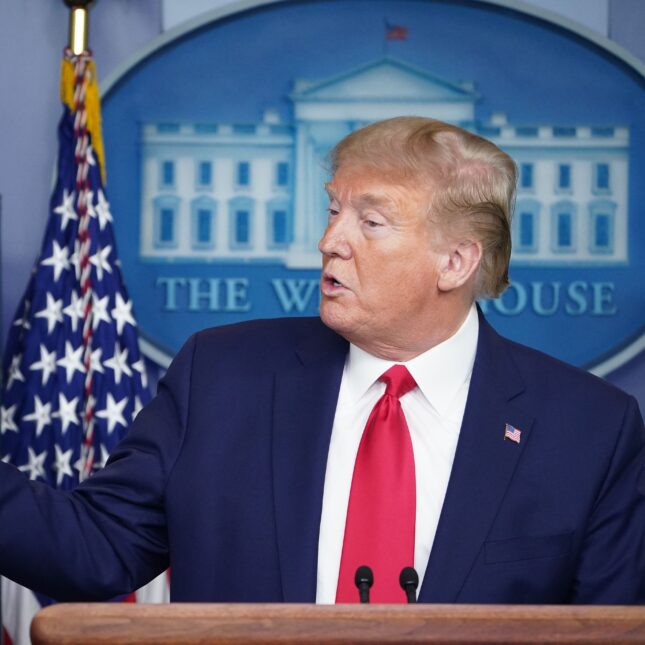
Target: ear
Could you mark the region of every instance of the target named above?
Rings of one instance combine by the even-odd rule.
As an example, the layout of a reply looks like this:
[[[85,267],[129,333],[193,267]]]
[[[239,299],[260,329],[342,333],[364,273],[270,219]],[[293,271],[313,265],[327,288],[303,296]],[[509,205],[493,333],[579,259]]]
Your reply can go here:
[[[440,273],[438,279],[438,287],[440,291],[448,292],[463,286],[474,276],[480,263],[482,255],[482,247],[481,242],[468,240],[456,243],[448,248],[442,262]]]

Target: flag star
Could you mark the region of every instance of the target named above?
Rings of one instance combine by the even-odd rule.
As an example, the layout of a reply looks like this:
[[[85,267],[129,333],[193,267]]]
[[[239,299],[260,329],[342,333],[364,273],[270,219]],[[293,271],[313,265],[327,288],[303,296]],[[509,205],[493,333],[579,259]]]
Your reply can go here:
[[[24,305],[22,316],[20,318],[16,318],[13,323],[14,326],[20,326],[26,330],[30,329],[29,317],[30,307],[30,302],[26,301]]]
[[[35,395],[35,402],[34,412],[28,415],[23,416],[23,421],[36,421],[36,436],[40,437],[44,428],[51,424],[52,419],[51,416],[51,404],[50,402],[43,404],[38,395]]]
[[[96,205],[95,210],[97,214],[99,222],[100,230],[103,230],[107,223],[112,222],[113,220],[110,210],[110,206],[105,197],[103,192],[100,188],[98,191],[98,202]]]
[[[109,452],[107,448],[104,444],[100,444],[100,459],[98,463],[95,463],[95,468],[98,469],[104,467],[107,462],[109,458]]]
[[[96,165],[96,163],[94,155],[94,150],[92,145],[91,143],[87,145],[86,152],[86,160],[89,165],[92,166]]]
[[[118,335],[121,335],[124,327],[126,323],[134,326],[136,324],[131,312],[132,308],[132,301],[130,300],[126,301],[118,291],[115,298],[116,302],[115,306],[111,311],[111,315],[116,322]]]
[[[87,204],[86,202],[87,213],[89,216],[94,218],[97,216],[93,201],[94,195],[94,191],[88,191],[87,196]]]
[[[96,268],[97,277],[99,281],[103,280],[103,272],[112,273],[112,268],[107,259],[112,250],[112,245],[108,245],[103,248],[99,246],[96,253],[89,258],[89,260]]]
[[[10,454],[8,454],[0,458],[1,463],[2,462],[5,463],[9,463],[10,459]]]
[[[112,433],[116,425],[119,424],[126,428],[127,424],[123,415],[123,411],[128,401],[128,397],[126,395],[121,401],[116,402],[114,398],[110,392],[108,392],[106,402],[106,407],[102,410],[96,412],[96,417],[108,420],[108,434]]]
[[[16,404],[15,404],[7,408],[0,406],[0,435],[4,434],[9,431],[18,433],[18,428],[15,423],[14,419],[14,415],[16,411]]]
[[[100,347],[95,350],[91,352],[90,359],[90,371],[95,372],[104,373],[103,365],[101,361],[102,351]]]
[[[53,240],[52,255],[42,260],[40,265],[48,266],[52,266],[54,271],[54,281],[57,282],[63,270],[67,270],[70,268],[69,251],[66,246],[61,247],[56,240]]]
[[[140,375],[143,389],[148,387],[147,370],[143,358],[141,358],[132,364],[132,368],[137,371]]]
[[[105,296],[99,299],[96,295],[92,294],[92,326],[93,330],[96,330],[102,320],[110,324],[111,319],[107,311],[109,296]]]
[[[44,461],[45,461],[48,452],[45,450],[41,453],[37,455],[31,446],[28,446],[28,464],[23,465],[18,467],[21,472],[29,472],[29,479],[34,480],[39,477],[45,479]]]
[[[58,410],[51,415],[54,417],[60,418],[62,426],[62,431],[64,435],[66,433],[70,424],[79,424],[79,420],[76,411],[78,400],[79,397],[75,397],[71,400],[68,400],[63,393],[59,393],[59,403]]]
[[[62,310],[64,314],[70,317],[73,332],[77,332],[78,321],[84,318],[83,300],[77,296],[76,290],[72,290],[70,304]]]
[[[66,380],[68,384],[72,381],[75,370],[85,374],[85,368],[81,360],[84,347],[81,344],[75,351],[72,344],[70,341],[65,341],[65,356],[57,361],[57,365],[65,368],[66,374]]]
[[[135,396],[134,407],[133,406],[132,417],[133,422],[134,420],[143,408],[142,402],[138,396]]]
[[[47,382],[51,374],[56,372],[56,351],[48,352],[45,344],[40,344],[40,360],[31,364],[29,368],[31,370],[42,370],[42,385],[44,386]]]
[[[63,451],[58,444],[55,444],[55,463],[51,465],[56,472],[56,480],[57,486],[60,486],[65,476],[73,477],[70,461],[74,450],[71,448],[64,452]]]
[[[129,349],[125,348],[122,352],[118,342],[115,343],[115,348],[113,357],[105,361],[103,366],[108,367],[114,371],[114,379],[117,386],[120,382],[124,372],[128,377],[132,377],[132,372],[127,362]]]
[[[75,193],[73,191],[70,193],[64,188],[63,200],[59,206],[54,209],[54,213],[60,214],[62,218],[61,225],[61,230],[64,231],[69,221],[78,219],[74,206]]]
[[[52,294],[49,291],[46,295],[47,299],[47,304],[45,308],[35,314],[35,317],[46,318],[47,322],[48,334],[51,334],[57,323],[62,322],[63,318],[62,313],[62,300],[55,300]]]
[[[18,380],[19,381],[25,382],[25,378],[20,369],[20,365],[22,358],[22,354],[18,354],[13,357],[8,371],[8,376],[6,388],[8,390],[10,389],[14,381]]]
[[[94,411],[96,402],[96,398],[90,393],[86,401],[84,412],[84,416],[85,420],[92,417]]]
[[[76,280],[80,280],[81,271],[80,270],[80,247],[81,247],[80,243],[77,239],[74,244],[74,251],[70,258],[70,264],[74,267]]]
[[[81,453],[78,459],[75,461],[73,465],[74,469],[78,471],[79,475],[79,478],[82,482],[82,476],[84,469],[84,460],[83,449],[81,449]]]

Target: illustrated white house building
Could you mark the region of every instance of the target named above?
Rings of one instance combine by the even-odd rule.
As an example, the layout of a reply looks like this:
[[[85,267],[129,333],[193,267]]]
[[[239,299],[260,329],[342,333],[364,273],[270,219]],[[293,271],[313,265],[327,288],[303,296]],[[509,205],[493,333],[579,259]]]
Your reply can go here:
[[[249,124],[221,123],[147,123],[142,127],[141,257],[149,261],[279,262],[294,268],[320,267],[317,245],[326,223],[324,183],[329,177],[326,159],[330,149],[343,136],[372,121],[404,114],[426,116],[454,123],[489,138],[517,160],[520,176],[513,229],[514,264],[614,263],[627,262],[629,129],[624,126],[510,124],[503,113],[494,114],[487,123],[478,122],[474,113],[478,96],[472,83],[451,83],[418,68],[391,58],[386,58],[321,81],[296,80],[290,98],[293,104],[293,122],[283,123],[274,111],[266,111],[261,122]]]

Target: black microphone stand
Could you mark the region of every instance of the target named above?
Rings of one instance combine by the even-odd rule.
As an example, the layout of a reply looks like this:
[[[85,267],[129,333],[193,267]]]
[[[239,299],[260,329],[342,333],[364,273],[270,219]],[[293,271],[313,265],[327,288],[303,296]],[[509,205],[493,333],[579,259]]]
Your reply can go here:
[[[401,571],[399,580],[401,588],[406,592],[407,601],[410,605],[416,603],[416,592],[419,582],[419,578],[416,570],[412,567],[404,567]]]
[[[359,592],[360,603],[370,603],[369,591],[373,583],[373,573],[370,567],[363,565],[357,568],[355,575],[355,584]]]

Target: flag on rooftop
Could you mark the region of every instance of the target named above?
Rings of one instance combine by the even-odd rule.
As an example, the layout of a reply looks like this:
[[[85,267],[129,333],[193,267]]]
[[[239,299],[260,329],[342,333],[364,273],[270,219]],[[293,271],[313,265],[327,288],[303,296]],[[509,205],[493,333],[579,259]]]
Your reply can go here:
[[[0,428],[0,459],[16,466],[29,478],[68,491],[101,467],[143,405],[149,400],[146,367],[138,346],[136,323],[117,257],[110,205],[104,189],[104,161],[98,88],[94,63],[88,51],[76,56],[67,49],[62,63],[61,86],[63,113],[58,130],[59,145],[56,180],[42,246],[8,336],[3,369]],[[2,578],[2,616],[6,642],[13,645],[29,643],[28,629],[32,614],[49,601]]]
[[[408,36],[408,28],[404,26],[397,24],[391,24],[386,19],[385,24],[385,35],[387,40],[406,40]]]

